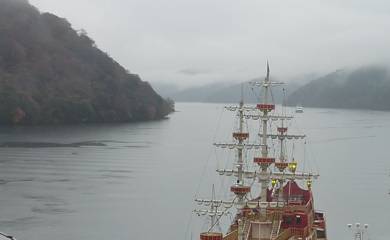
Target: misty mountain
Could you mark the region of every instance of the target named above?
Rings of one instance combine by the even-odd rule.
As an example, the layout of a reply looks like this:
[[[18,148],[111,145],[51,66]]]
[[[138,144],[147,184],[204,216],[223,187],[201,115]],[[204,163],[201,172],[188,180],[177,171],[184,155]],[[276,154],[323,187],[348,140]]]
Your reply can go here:
[[[71,24],[64,19],[49,13],[41,13],[25,0],[0,0],[0,124],[40,124],[92,122],[117,122],[160,119],[171,111],[169,104],[153,90],[149,84],[141,80],[138,75],[130,73],[105,53],[97,48],[94,42],[85,32],[72,29]]]
[[[378,66],[367,66],[354,70],[338,70],[325,76],[315,79],[297,90],[288,97],[288,105],[294,105],[301,104],[310,107],[347,108],[362,109],[385,110],[390,110],[390,76],[387,68]]]
[[[174,93],[180,91],[179,87],[176,85],[172,83],[165,83],[155,82],[151,82],[151,85],[159,94],[161,96],[164,98],[168,98]]]
[[[208,98],[217,92],[221,89],[225,89],[226,87],[231,85],[224,83],[211,83],[201,86],[193,87],[182,90],[177,92],[171,93],[170,98],[171,98],[176,101],[181,102],[209,102]]]
[[[254,103],[258,103],[261,99],[262,95],[258,87],[254,87],[249,81],[242,84],[232,83],[214,83],[205,85],[200,87],[196,87],[190,88],[180,91],[171,93],[169,97],[179,102],[200,102],[223,103],[236,103],[240,101],[241,97],[241,92],[243,92],[245,102]],[[300,85],[294,82],[295,83],[288,83],[281,87],[274,88],[273,93],[270,97],[274,99],[274,102],[281,103],[283,99],[283,88],[287,89],[286,90],[286,94],[293,91],[297,89]],[[260,79],[252,81],[261,81]]]

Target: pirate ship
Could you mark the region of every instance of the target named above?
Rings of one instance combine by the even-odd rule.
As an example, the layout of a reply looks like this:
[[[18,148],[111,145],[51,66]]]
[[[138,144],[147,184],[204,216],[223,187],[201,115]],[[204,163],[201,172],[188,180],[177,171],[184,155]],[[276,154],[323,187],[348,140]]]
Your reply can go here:
[[[306,135],[290,134],[287,122],[291,120],[294,116],[288,116],[285,111],[277,113],[274,103],[269,99],[272,93],[271,88],[282,83],[271,81],[269,67],[267,62],[267,75],[263,81],[252,83],[261,88],[262,96],[262,103],[252,106],[245,106],[242,99],[238,106],[229,106],[225,108],[235,113],[239,120],[237,131],[232,133],[233,143],[214,143],[215,147],[225,148],[236,152],[235,167],[231,169],[218,169],[217,174],[224,176],[230,176],[235,178],[230,188],[232,199],[228,200],[216,200],[213,187],[213,199],[194,199],[198,204],[210,208],[194,210],[197,215],[209,217],[210,225],[204,232],[200,233],[200,240],[323,240],[327,240],[325,218],[323,213],[315,210],[312,189],[312,181],[318,178],[318,174],[300,171],[298,163],[294,158],[290,159],[287,154],[288,142],[292,140],[299,140],[304,139]],[[215,227],[231,208],[237,210],[228,230],[225,235]],[[252,135],[244,126],[246,119],[251,119],[259,122],[260,130]],[[253,162],[257,167],[253,169],[248,169],[245,152],[251,149],[256,149]],[[259,193],[252,198],[252,185],[247,183],[257,180],[260,186]],[[278,148],[272,156],[273,141],[278,142]],[[257,143],[251,143],[249,139],[258,139]],[[269,125],[270,121],[277,122],[276,126]]]

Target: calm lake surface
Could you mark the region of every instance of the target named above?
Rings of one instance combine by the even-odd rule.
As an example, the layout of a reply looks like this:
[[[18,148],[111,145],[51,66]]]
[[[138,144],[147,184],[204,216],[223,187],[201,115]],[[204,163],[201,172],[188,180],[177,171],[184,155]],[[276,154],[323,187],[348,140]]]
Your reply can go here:
[[[215,151],[211,144],[231,135],[234,123],[231,112],[223,112],[223,104],[177,103],[177,111],[167,120],[153,122],[129,124],[49,127],[32,127],[0,128],[0,142],[37,142],[68,143],[87,142],[100,143],[95,146],[67,147],[0,147],[0,231],[12,234],[19,240],[65,240],[74,239],[93,240],[102,239],[179,240],[190,239],[191,232],[196,240],[203,223],[195,216],[191,217],[191,211],[197,207],[193,202],[194,195],[209,198],[213,182],[220,197],[229,197],[228,188],[233,180],[222,180],[214,172],[216,167],[225,167],[224,155]],[[390,156],[390,112],[350,110],[314,109],[306,108],[304,114],[298,115],[295,122],[299,133],[303,132],[308,135],[304,166],[318,171],[322,177],[313,184],[316,208],[326,212],[329,239],[341,240],[352,239],[352,234],[347,228],[348,223],[369,223],[370,240],[388,240],[390,225]],[[233,167],[228,163],[227,168]]]

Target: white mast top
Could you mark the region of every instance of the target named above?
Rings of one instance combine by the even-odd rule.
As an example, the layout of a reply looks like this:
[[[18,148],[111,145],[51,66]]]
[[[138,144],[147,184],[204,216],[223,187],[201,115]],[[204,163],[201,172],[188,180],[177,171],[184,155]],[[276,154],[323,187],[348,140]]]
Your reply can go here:
[[[267,122],[268,122],[267,118],[264,118],[263,121],[262,143],[263,146],[261,151],[262,157],[268,157],[267,135]],[[269,68],[269,64],[267,60],[267,74],[263,85],[264,89],[264,93],[263,104],[267,104],[268,103],[268,99],[269,83],[270,83],[269,78],[270,71]],[[268,113],[268,111],[264,111],[263,114],[264,117],[267,117]]]

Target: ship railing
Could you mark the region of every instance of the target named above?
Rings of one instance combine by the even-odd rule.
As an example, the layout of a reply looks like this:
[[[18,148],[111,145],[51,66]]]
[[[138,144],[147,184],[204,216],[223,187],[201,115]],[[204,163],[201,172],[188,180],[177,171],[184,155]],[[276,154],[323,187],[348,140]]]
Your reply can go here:
[[[237,229],[227,234],[223,239],[224,240],[237,240],[238,238],[238,231]]]
[[[308,235],[309,231],[308,233],[308,227],[304,227],[306,228],[290,228],[292,236],[293,235],[298,236],[302,238],[303,238]]]
[[[312,198],[310,198],[308,202],[307,201],[306,205],[308,208],[311,204],[312,206]]]
[[[277,219],[273,221],[271,231],[271,239],[275,239],[277,236],[278,235],[281,223],[282,222],[278,219]]]
[[[282,208],[274,207],[276,208],[270,207],[268,207],[267,210],[269,210],[270,214],[276,211],[288,211],[286,210],[293,211],[300,211],[306,213],[308,213],[312,210],[307,207],[308,206],[291,205],[287,205]]]
[[[292,236],[291,229],[285,229],[282,233],[277,236],[274,240],[287,240]]]
[[[316,236],[316,230],[313,231],[312,230],[310,236],[308,236],[308,239],[317,239],[315,238]]]
[[[252,225],[250,220],[249,220],[245,222],[244,229],[244,233],[246,233],[246,235],[245,240],[249,240],[250,238],[251,231]]]
[[[264,120],[271,120],[275,121],[282,120],[290,120],[294,118],[293,116],[288,116],[270,115],[264,116],[263,114],[259,114],[256,113],[252,114],[244,114],[244,116],[246,119],[259,120],[259,119]]]
[[[288,198],[288,202],[291,203],[303,203],[304,201],[304,199],[302,195],[297,195],[295,196],[289,196]]]

